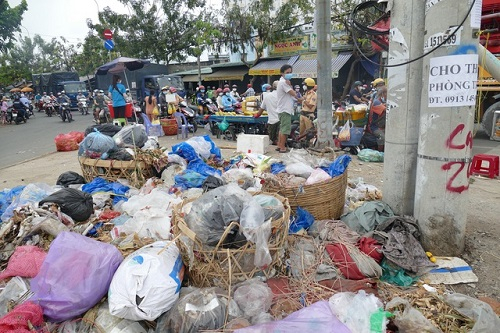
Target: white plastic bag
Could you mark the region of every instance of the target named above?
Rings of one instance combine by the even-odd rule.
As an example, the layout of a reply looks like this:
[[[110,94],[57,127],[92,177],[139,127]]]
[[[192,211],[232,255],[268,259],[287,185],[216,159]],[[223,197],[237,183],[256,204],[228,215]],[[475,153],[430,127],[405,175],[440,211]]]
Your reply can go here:
[[[263,208],[256,200],[252,198],[253,199],[245,204],[241,213],[240,220],[242,231],[247,240],[255,243],[256,249],[254,259],[254,266],[261,268],[265,268],[273,261],[269,251],[268,244],[267,245],[271,232],[271,220],[265,220],[265,213]]]
[[[272,290],[264,283],[256,279],[251,279],[238,286],[234,293],[234,299],[244,314],[247,319],[254,317],[262,313],[266,313],[271,307],[273,296]]]
[[[110,313],[121,318],[133,320],[155,320],[163,313],[169,310],[178,298],[184,271],[182,260],[177,247],[175,243],[160,241],[146,246],[129,255],[122,263],[115,273],[110,286],[108,296]]]
[[[231,183],[235,183],[239,186],[244,189],[248,189],[250,187],[254,186],[255,180],[254,181],[252,170],[248,168],[242,169],[230,169],[223,173],[222,178],[225,184]]]
[[[320,168],[317,168],[312,171],[310,175],[307,179],[305,183],[305,185],[309,185],[317,183],[331,179],[330,175],[327,172]]]
[[[408,301],[400,297],[396,297],[386,304],[386,310],[390,311],[400,305],[404,305],[404,312],[396,311],[394,313],[395,317],[394,322],[398,328],[401,332],[410,333],[419,333],[423,332],[432,333],[442,333],[442,331],[434,326],[428,319],[424,317],[422,313],[410,305]]]
[[[349,141],[350,139],[350,129],[351,127],[350,122],[348,119],[343,126],[341,128],[338,135],[338,140],[341,141]]]
[[[466,316],[476,321],[470,333],[485,333],[498,331],[500,327],[500,318],[495,313],[489,304],[469,296],[458,293],[454,293],[450,294],[444,294],[444,301],[454,307],[457,311]]]
[[[115,226],[111,232],[116,236],[118,236],[122,233],[128,235],[136,233],[142,238],[145,237],[149,237],[158,240],[168,240],[171,236],[170,232],[171,224],[171,209],[167,212],[163,209],[153,207],[145,208],[135,213],[133,217],[120,226]]]
[[[146,329],[143,328],[139,322],[121,318],[110,314],[108,302],[106,301],[100,306],[98,310],[96,319],[94,320],[94,324],[99,328],[98,332],[109,333],[147,333]]]
[[[314,170],[310,165],[304,163],[298,162],[296,163],[292,163],[287,165],[285,169],[286,172],[293,175],[305,178],[307,179],[311,174]]]
[[[193,147],[196,152],[203,158],[207,159],[211,156],[211,152],[210,151],[212,147],[211,148],[211,143],[206,140],[205,140],[203,136],[196,136],[198,137],[193,137],[187,140],[186,143]]]

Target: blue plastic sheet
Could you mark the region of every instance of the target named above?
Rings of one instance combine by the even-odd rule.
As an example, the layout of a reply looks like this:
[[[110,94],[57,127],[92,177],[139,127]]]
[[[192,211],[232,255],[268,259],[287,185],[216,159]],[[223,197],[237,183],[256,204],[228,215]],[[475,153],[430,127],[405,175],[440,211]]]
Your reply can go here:
[[[195,171],[187,169],[181,173],[174,176],[175,183],[175,187],[178,187],[184,190],[191,188],[201,188],[205,180],[208,176],[203,175]]]
[[[293,234],[296,233],[302,229],[306,229],[306,230],[313,224],[315,219],[313,215],[309,212],[303,208],[299,206],[298,208],[297,206],[296,214],[290,224],[289,230],[289,234]]]
[[[215,157],[219,159],[221,159],[222,158],[221,151],[211,139],[209,135],[204,135],[203,137],[206,141],[210,143],[211,145],[210,153]]]
[[[92,194],[99,192],[105,192],[114,195],[113,203],[114,205],[121,201],[126,201],[129,199],[125,195],[131,187],[129,187],[121,184],[117,182],[109,182],[101,177],[97,177],[91,182],[86,184],[82,186],[82,191]]]
[[[271,173],[274,174],[278,174],[282,172],[285,172],[286,166],[282,163],[273,163],[271,166]]]
[[[351,156],[347,155],[341,155],[332,162],[328,168],[327,172],[332,178],[335,177],[339,176],[343,174],[347,168],[351,160]]]
[[[203,161],[199,158],[195,160],[193,160],[188,164],[187,169],[194,171],[204,176],[214,176],[219,177],[222,175],[221,171],[217,169],[210,166]]]

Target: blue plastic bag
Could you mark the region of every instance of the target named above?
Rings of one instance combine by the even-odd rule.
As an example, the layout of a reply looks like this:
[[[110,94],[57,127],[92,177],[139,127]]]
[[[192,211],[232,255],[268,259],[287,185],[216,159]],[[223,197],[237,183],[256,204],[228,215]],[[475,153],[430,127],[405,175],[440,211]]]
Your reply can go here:
[[[30,203],[33,204],[39,202],[54,191],[53,187],[43,183],[34,183],[23,187],[21,191],[17,193],[17,191],[20,189],[16,188],[16,193],[12,193],[12,192],[8,194],[9,198],[12,198],[12,202],[5,208],[5,210],[1,216],[1,220],[4,222],[9,220],[13,215],[14,210],[19,207]]]
[[[203,161],[199,158],[194,160],[193,160],[188,164],[187,169],[194,171],[204,176],[212,176],[219,177],[222,175],[221,171],[217,169],[210,166]]]
[[[114,205],[121,201],[126,201],[129,199],[125,195],[131,187],[129,187],[121,184],[117,182],[110,182],[100,177],[96,177],[91,182],[86,184],[82,186],[82,191],[92,194],[99,192],[105,192],[114,195],[113,203]]]
[[[349,155],[342,155],[338,157],[337,157],[334,162],[332,162],[328,168],[327,172],[332,178],[335,177],[339,176],[343,174],[347,168],[351,160],[351,156]]]
[[[285,172],[286,166],[282,163],[273,163],[271,166],[271,173],[274,174],[278,174],[284,172]]]
[[[188,162],[199,158],[199,156],[195,150],[192,146],[185,142],[182,142],[178,144],[173,146],[172,147],[172,154],[176,154],[182,157],[188,161]]]
[[[303,208],[299,206],[298,208],[297,206],[296,214],[290,224],[289,230],[289,234],[293,234],[296,233],[302,229],[306,229],[306,230],[313,224],[315,219],[313,215]]]
[[[174,176],[175,183],[175,187],[178,187],[182,189],[197,188],[201,188],[205,180],[208,176],[203,175],[195,171],[187,169],[181,173]]]
[[[7,208],[12,202],[22,191],[25,187],[25,185],[20,185],[10,189],[6,189],[1,192],[0,193],[0,217],[4,213]]]
[[[211,139],[209,135],[204,135],[203,138],[211,144],[210,154],[211,153],[215,157],[219,159],[222,158],[221,151]]]
[[[84,156],[95,159],[100,158],[104,154],[106,154],[115,149],[116,149],[116,144],[113,138],[101,133],[96,129],[94,127],[94,132],[88,134],[85,138],[80,144],[78,154],[80,156]]]

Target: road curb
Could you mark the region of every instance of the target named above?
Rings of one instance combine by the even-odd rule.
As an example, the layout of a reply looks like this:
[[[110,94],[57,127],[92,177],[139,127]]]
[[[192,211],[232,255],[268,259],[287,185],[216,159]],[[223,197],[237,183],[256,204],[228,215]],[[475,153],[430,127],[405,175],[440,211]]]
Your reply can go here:
[[[22,164],[38,159],[44,158],[50,155],[57,153],[59,151],[55,151],[47,153],[34,157],[21,161],[14,163],[14,164],[3,167],[0,168],[0,170],[1,170],[9,168]]]

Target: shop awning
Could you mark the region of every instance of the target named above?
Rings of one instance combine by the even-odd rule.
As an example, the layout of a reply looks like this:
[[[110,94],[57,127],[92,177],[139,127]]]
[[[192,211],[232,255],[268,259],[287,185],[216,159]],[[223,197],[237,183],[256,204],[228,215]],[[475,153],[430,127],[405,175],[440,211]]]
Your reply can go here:
[[[299,78],[305,78],[309,77],[313,78],[317,78],[317,54],[305,54],[300,56],[300,58],[293,66],[293,71],[294,77]],[[332,77],[334,78],[338,76],[338,71],[345,65],[352,55],[352,52],[341,52],[336,55],[332,54],[331,64],[332,66]]]
[[[186,75],[182,77],[183,81],[186,82],[198,82],[198,74],[192,74],[190,75]]]
[[[270,75],[280,75],[280,69],[282,65],[288,64],[293,65],[297,60],[299,56],[295,56],[288,58],[263,60],[255,66],[249,69],[249,75],[261,75],[265,76]]]
[[[204,75],[202,77],[203,81],[215,81],[234,80],[238,80],[243,81],[244,77],[248,72],[248,68],[237,68],[229,69],[231,68],[226,68],[214,72],[210,74]]]

